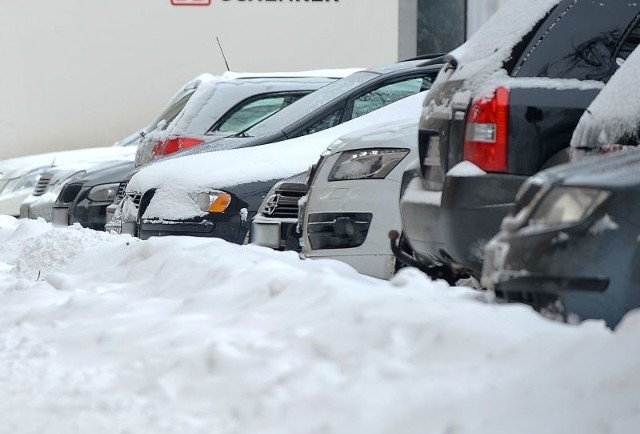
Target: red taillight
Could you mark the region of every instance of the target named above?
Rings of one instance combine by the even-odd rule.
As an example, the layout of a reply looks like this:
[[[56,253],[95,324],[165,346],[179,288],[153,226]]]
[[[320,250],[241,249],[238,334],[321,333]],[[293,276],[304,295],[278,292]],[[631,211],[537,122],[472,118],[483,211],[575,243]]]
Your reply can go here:
[[[168,155],[194,147],[201,145],[204,141],[196,138],[180,137],[176,137],[166,140],[161,140],[155,143],[152,153],[152,159]]]
[[[463,159],[470,161],[483,170],[489,172],[507,172],[508,117],[509,113],[509,91],[505,88],[499,87],[492,98],[479,100],[473,103],[466,123],[463,153]]]

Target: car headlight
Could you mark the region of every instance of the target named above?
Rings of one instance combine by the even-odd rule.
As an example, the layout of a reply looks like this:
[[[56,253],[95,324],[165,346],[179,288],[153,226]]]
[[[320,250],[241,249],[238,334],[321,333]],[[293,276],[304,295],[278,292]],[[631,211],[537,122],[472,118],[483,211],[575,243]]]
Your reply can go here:
[[[35,187],[41,175],[48,167],[43,167],[31,171],[24,175],[20,177],[11,179],[6,182],[6,184],[2,190],[3,193],[8,193],[15,192],[23,190],[33,190]]]
[[[386,177],[399,163],[409,153],[409,149],[378,148],[380,149],[367,149],[343,152],[338,159],[332,169],[327,180],[332,181],[362,179],[381,179]]]
[[[231,196],[227,193],[219,191],[212,192],[204,193],[199,193],[196,197],[196,202],[198,206],[203,212],[216,213],[223,213],[227,209],[231,202]]]
[[[97,202],[112,202],[115,198],[118,189],[119,183],[111,183],[109,184],[103,184],[94,186],[89,192],[87,196],[89,200]]]
[[[612,194],[608,191],[591,188],[569,187],[558,187],[550,190],[541,200],[531,216],[529,226],[548,226],[565,225],[580,222],[589,216],[600,205]]]

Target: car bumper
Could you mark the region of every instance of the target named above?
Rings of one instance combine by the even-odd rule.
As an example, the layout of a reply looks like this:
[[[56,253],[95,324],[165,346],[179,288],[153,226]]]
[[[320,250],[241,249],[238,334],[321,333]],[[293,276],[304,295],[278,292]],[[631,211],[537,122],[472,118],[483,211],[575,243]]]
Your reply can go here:
[[[445,264],[455,269],[467,271],[476,276],[481,274],[484,246],[498,231],[502,220],[512,207],[517,190],[526,177],[498,174],[485,174],[480,176],[458,177],[447,176],[442,193],[428,191],[424,189],[420,178],[414,178],[407,186],[400,203],[403,231],[408,242],[426,267],[435,263]]]
[[[54,227],[65,227],[70,225],[70,210],[68,206],[54,206],[52,209],[52,218],[51,222]]]
[[[185,221],[164,221],[142,220],[137,227],[137,236],[142,239],[146,239],[156,236],[182,236],[211,237],[220,238],[232,243],[241,244],[243,243],[247,234],[250,224],[246,221],[237,216],[222,219],[217,219],[211,216],[204,218]]]
[[[5,215],[20,216],[21,212],[21,205],[30,195],[31,191],[18,191],[20,192],[15,192],[3,194],[0,198],[0,214]]]
[[[258,215],[253,219],[250,233],[251,237],[251,244],[257,245],[280,250],[299,250],[299,238],[297,230],[298,223],[298,219],[292,218],[271,218]]]
[[[634,255],[625,246],[622,234],[608,235],[582,235],[565,232],[566,244],[558,245],[558,231],[552,231],[528,236],[502,233],[487,245],[481,283],[506,300],[526,303],[539,310],[543,310],[554,304],[559,306],[565,320],[572,313],[583,319],[602,319],[611,327],[615,326],[628,310],[640,307],[640,293],[636,290],[637,283],[631,262]]]
[[[397,181],[388,179],[372,180],[361,180],[317,183],[313,186],[305,205],[305,225],[303,255],[309,258],[332,258],[350,264],[360,272],[371,276],[386,279],[392,276],[395,270],[395,257],[391,250],[388,236],[389,230],[399,230],[401,226],[400,214],[397,205],[401,184]],[[310,216],[322,214],[343,215],[343,214],[372,214],[371,222],[364,242],[357,247],[345,248],[314,248],[308,237],[308,221]]]

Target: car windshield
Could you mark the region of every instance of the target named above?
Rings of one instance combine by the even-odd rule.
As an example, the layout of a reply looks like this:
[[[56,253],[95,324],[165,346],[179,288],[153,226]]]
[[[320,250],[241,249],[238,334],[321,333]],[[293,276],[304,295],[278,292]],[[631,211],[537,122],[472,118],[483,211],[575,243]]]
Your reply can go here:
[[[327,85],[281,110],[260,123],[245,131],[241,134],[248,136],[257,137],[270,134],[281,130],[347,92],[366,82],[380,76],[376,72],[360,71]]]

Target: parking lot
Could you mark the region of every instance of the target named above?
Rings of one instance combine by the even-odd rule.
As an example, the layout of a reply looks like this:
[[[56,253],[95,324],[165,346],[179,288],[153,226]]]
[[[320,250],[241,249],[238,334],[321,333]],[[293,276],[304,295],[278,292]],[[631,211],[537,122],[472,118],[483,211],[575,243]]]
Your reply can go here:
[[[640,4],[609,1],[564,0],[455,2],[396,0],[377,9],[359,2],[257,2],[169,0],[164,5],[136,4],[157,21],[142,20],[139,39],[128,32],[114,32],[103,59],[108,68],[93,77],[84,97],[59,98],[68,83],[59,80],[50,93],[25,86],[27,75],[5,92],[8,98],[0,114],[0,133],[6,129],[0,172],[0,427],[10,433],[211,433],[616,433],[635,433],[640,423],[640,290],[640,174],[639,129]],[[220,34],[239,19],[242,7],[247,36],[261,30],[267,17],[296,23],[275,33],[291,34],[313,14],[307,29],[327,32],[356,15],[379,33],[370,39],[345,31],[342,46],[312,52],[289,42],[256,52],[247,72],[231,71],[227,54],[237,55],[238,39],[227,45],[215,34],[217,66],[192,54],[202,47],[166,41],[165,48],[183,61],[150,51],[125,74],[106,59],[125,51],[118,43],[141,44],[168,21],[187,36],[214,25]],[[0,20],[0,30],[13,37],[14,68],[0,78],[4,86],[45,34],[65,44],[76,60],[52,59],[72,75],[97,61],[76,36],[88,23],[59,32],[59,9],[28,39],[9,29],[33,11],[16,5],[4,10],[16,20]],[[66,21],[90,14],[97,30],[82,33],[92,40],[105,20],[124,29],[131,15],[88,8],[64,15]],[[38,126],[20,127],[54,101],[60,107]],[[142,71],[156,70],[160,58],[163,72],[130,84]],[[439,26],[434,18],[443,14],[451,20]],[[245,48],[246,62],[256,47]]]

